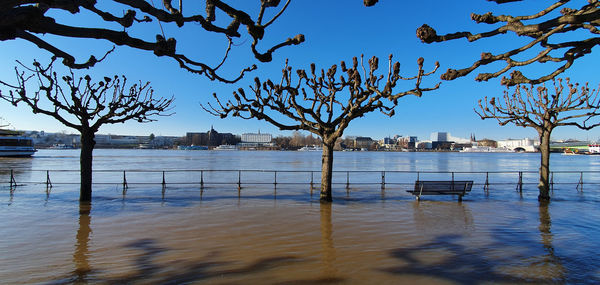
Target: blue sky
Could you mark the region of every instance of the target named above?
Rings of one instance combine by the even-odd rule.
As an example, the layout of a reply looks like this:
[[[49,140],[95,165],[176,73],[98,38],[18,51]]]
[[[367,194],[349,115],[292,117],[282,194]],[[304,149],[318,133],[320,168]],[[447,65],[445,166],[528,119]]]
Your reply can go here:
[[[77,75],[89,74],[95,78],[111,75],[126,75],[130,81],[150,81],[157,95],[176,98],[173,116],[159,117],[157,122],[142,124],[132,122],[116,125],[107,125],[100,129],[100,133],[145,135],[149,134],[183,136],[187,132],[205,132],[212,126],[218,131],[238,134],[261,131],[279,135],[292,135],[262,121],[230,118],[220,119],[209,115],[200,108],[200,103],[212,102],[211,94],[215,92],[222,98],[229,98],[233,90],[250,85],[254,77],[279,79],[286,57],[294,68],[309,68],[310,63],[315,62],[319,68],[328,68],[342,60],[351,61],[352,57],[362,54],[366,57],[379,56],[383,63],[390,53],[402,64],[401,73],[407,76],[415,73],[417,57],[424,57],[426,69],[432,68],[435,61],[439,61],[441,66],[436,75],[426,80],[423,86],[434,85],[446,68],[465,68],[479,58],[481,52],[501,53],[516,46],[525,40],[510,34],[473,43],[463,40],[425,45],[415,35],[415,30],[424,23],[436,28],[439,34],[461,31],[481,32],[490,29],[489,25],[473,23],[470,19],[470,12],[482,13],[493,11],[498,14],[533,14],[552,1],[525,1],[521,3],[499,5],[482,0],[461,1],[461,6],[455,1],[403,1],[383,0],[374,7],[365,8],[360,0],[317,1],[309,0],[294,0],[280,19],[267,30],[266,38],[259,46],[264,50],[270,45],[301,33],[307,38],[303,44],[278,50],[271,63],[259,63],[250,56],[250,37],[246,35],[234,40],[236,45],[220,74],[227,77],[235,77],[241,68],[256,63],[259,68],[237,84],[225,84],[211,81],[201,76],[191,74],[179,68],[176,62],[167,58],[159,58],[148,52],[119,46],[106,60],[90,70],[76,71]],[[390,118],[378,113],[371,113],[352,122],[345,132],[347,136],[359,135],[380,138],[390,135],[415,135],[422,139],[428,139],[431,132],[446,131],[457,137],[468,137],[472,132],[479,138],[503,139],[508,138],[537,137],[533,130],[509,125],[502,127],[492,120],[482,121],[472,110],[483,96],[500,96],[505,87],[501,86],[498,79],[482,83],[476,82],[473,74],[453,81],[443,81],[440,90],[425,93],[422,98],[406,97],[400,99],[395,116]],[[164,24],[165,36],[178,38],[178,51],[186,53],[194,58],[216,66],[224,52],[226,42],[221,37],[201,32],[195,25],[181,29]],[[49,54],[24,41],[0,41],[0,80],[14,82],[15,59],[27,63],[35,58],[46,63],[49,59]],[[4,102],[0,102],[0,116],[17,129],[76,132],[50,118],[33,114],[25,107],[15,108]],[[81,62],[91,54],[99,56],[112,47],[110,43],[101,41],[47,37],[50,41],[76,54]],[[600,82],[597,71],[600,54],[597,46],[593,53],[580,60],[561,77],[569,77],[578,82],[589,82],[594,88]],[[574,138],[596,140],[600,139],[600,128],[587,132],[568,127],[556,129],[553,135],[554,139]],[[157,22],[132,27],[130,31],[151,40],[160,30]],[[550,65],[538,65],[521,69],[526,75],[542,73],[549,70]],[[57,15],[60,23],[81,23],[81,15],[74,17],[66,13]],[[494,71],[501,65],[494,65],[479,72]],[[194,7],[184,2],[184,9],[191,11]],[[93,21],[93,17],[85,16],[86,21]],[[580,0],[574,5],[582,5],[585,1]]]

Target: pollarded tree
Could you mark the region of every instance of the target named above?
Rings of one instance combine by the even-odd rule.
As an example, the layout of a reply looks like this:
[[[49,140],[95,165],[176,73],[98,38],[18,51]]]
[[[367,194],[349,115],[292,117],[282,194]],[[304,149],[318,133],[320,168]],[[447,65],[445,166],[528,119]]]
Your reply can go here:
[[[22,1],[6,0],[0,2],[0,41],[19,39],[28,41],[62,59],[64,65],[73,68],[89,68],[101,60],[92,55],[84,63],[76,60],[68,46],[58,47],[52,37],[39,36],[44,34],[62,37],[77,38],[100,39],[141,50],[151,51],[158,56],[166,56],[174,59],[183,68],[191,72],[204,75],[210,79],[231,83],[240,79],[246,72],[256,68],[255,66],[243,68],[238,77],[229,80],[218,75],[217,71],[226,59],[232,46],[232,39],[242,37],[241,27],[244,26],[252,40],[251,49],[253,56],[261,62],[271,61],[273,52],[281,47],[298,44],[304,41],[304,36],[300,34],[285,40],[261,52],[258,47],[259,42],[264,39],[267,28],[282,15],[292,0],[288,0],[280,6],[280,0],[268,0],[254,1],[257,9],[250,9],[247,3],[234,3],[245,8],[236,8],[226,3],[236,1],[207,0],[202,3],[192,3],[186,10],[182,9],[183,1],[179,0],[179,5],[174,7],[171,0],[154,1],[136,0],[126,1],[122,0],[102,1],[78,0],[52,0]],[[223,62],[211,66],[202,59],[202,54],[181,54],[177,52],[177,41],[173,38],[168,38],[164,33],[146,38],[141,34],[135,32],[145,24],[156,19],[161,26],[172,24],[180,27],[194,25],[198,30],[197,37],[203,37],[202,33],[207,32],[223,35],[223,47],[224,55]],[[279,11],[267,18],[268,10],[279,7]],[[243,9],[257,11],[254,18]],[[209,45],[220,44],[212,40],[202,44]],[[78,23],[77,25],[69,24],[69,20]],[[154,2],[160,5],[155,7]]]
[[[153,90],[148,83],[134,84],[128,87],[125,76],[104,77],[104,79],[96,82],[89,76],[77,79],[71,70],[69,75],[59,78],[52,68],[53,61],[45,68],[36,61],[33,68],[24,67],[27,71],[17,72],[18,85],[10,85],[0,80],[2,84],[11,88],[8,95],[0,93],[0,97],[16,106],[21,103],[27,105],[33,112],[51,116],[66,126],[77,130],[81,136],[80,173],[81,180],[80,201],[85,202],[91,201],[92,195],[92,173],[93,151],[95,144],[95,134],[102,125],[122,123],[132,120],[140,122],[152,122],[154,116],[167,115],[174,98],[154,98]],[[31,79],[36,81],[39,86],[33,94],[28,93],[26,86]]]
[[[365,68],[362,55],[360,61],[355,57],[352,65],[349,69],[343,61],[340,65],[343,74],[336,79],[338,66],[334,65],[326,71],[317,71],[314,62],[311,66],[309,75],[303,68],[296,70],[297,77],[293,76],[293,70],[286,62],[279,84],[267,79],[264,83],[258,77],[248,93],[242,88],[233,93],[234,99],[223,104],[215,94],[213,94],[218,106],[209,105],[203,108],[212,114],[224,118],[231,116],[246,119],[257,119],[266,121],[282,130],[304,130],[319,136],[323,143],[321,186],[320,200],[324,202],[332,201],[331,188],[334,144],[341,136],[352,120],[362,117],[368,113],[378,111],[392,117],[399,98],[409,95],[421,96],[423,92],[437,89],[439,84],[432,88],[421,88],[422,78],[436,71],[439,65],[437,61],[433,71],[426,73],[423,69],[423,58],[418,59],[418,72],[416,76],[408,78],[400,76],[400,66],[398,62],[393,63],[390,54],[388,65],[383,74],[378,75],[379,61],[377,57],[371,58]],[[415,87],[407,91],[395,92],[402,80],[415,80]]]
[[[515,47],[503,53],[495,54],[488,52],[483,52],[480,59],[476,61],[469,67],[461,69],[449,69],[440,77],[445,80],[452,80],[466,75],[478,68],[487,64],[506,62],[505,66],[496,72],[490,73],[481,73],[476,77],[476,81],[485,81],[499,76],[511,70],[510,78],[503,77],[502,84],[509,86],[522,83],[533,84],[539,84],[555,77],[573,65],[574,61],[590,53],[594,47],[600,45],[600,32],[598,28],[600,24],[600,1],[596,0],[580,1],[586,3],[577,8],[563,8],[570,0],[556,0],[550,6],[534,14],[522,16],[502,15],[495,15],[491,12],[481,15],[473,13],[471,17],[475,22],[496,25],[498,26],[486,32],[473,34],[469,32],[458,32],[438,36],[436,30],[425,24],[417,29],[417,36],[425,43],[441,42],[464,38],[471,42],[488,38],[498,37],[504,34],[511,32],[519,36],[531,38],[525,45]],[[530,79],[514,68],[536,63],[542,63],[553,62],[562,64],[552,72],[538,78]],[[488,0],[501,4],[509,2],[518,2],[522,0]],[[527,58],[521,61],[516,58]]]
[[[541,162],[539,171],[540,175],[538,189],[539,187],[539,201],[546,201],[550,200],[549,191],[549,178],[550,140],[552,131],[557,127],[564,126],[574,126],[585,130],[589,130],[599,125],[600,123],[590,123],[590,119],[600,115],[600,103],[599,90],[590,90],[587,84],[581,87],[577,84],[572,84],[567,77],[566,82],[567,91],[561,79],[553,80],[554,87],[551,91],[544,85],[540,85],[536,89],[533,85],[529,87],[521,84],[516,86],[513,95],[506,90],[502,98],[492,98],[488,101],[487,97],[479,101],[479,109],[474,111],[483,119],[497,119],[500,125],[505,125],[510,123],[523,127],[532,127],[538,132],[540,143]]]

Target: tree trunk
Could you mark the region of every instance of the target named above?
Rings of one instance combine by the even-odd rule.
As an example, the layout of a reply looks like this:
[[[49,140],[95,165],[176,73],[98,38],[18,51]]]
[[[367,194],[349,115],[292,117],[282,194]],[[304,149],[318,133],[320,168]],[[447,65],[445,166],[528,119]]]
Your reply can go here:
[[[80,165],[80,202],[87,202],[91,201],[92,197],[92,173],[93,151],[95,144],[95,133],[90,131],[81,131],[81,142]]]
[[[323,143],[322,162],[321,184],[320,201],[322,202],[332,202],[332,181],[333,159],[333,151],[334,143]]]
[[[550,201],[549,190],[549,182],[550,170],[549,166],[550,154],[550,138],[551,130],[543,130],[539,132],[540,136],[540,146],[541,160],[539,172],[540,175],[538,187],[539,188],[539,192],[538,201]]]

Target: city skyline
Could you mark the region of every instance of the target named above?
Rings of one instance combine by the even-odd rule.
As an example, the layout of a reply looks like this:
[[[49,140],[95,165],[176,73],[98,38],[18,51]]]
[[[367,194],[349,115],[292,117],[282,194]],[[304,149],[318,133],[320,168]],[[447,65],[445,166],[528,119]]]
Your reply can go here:
[[[293,1],[283,16],[271,26],[270,35],[274,42],[303,33],[307,39],[302,45],[283,48],[275,53],[271,63],[258,63],[258,70],[250,73],[238,84],[218,83],[183,71],[170,59],[156,57],[151,53],[119,46],[106,60],[90,70],[74,71],[78,77],[87,74],[98,80],[106,75],[124,74],[132,81],[150,81],[156,92],[165,97],[175,96],[175,114],[169,117],[159,117],[157,122],[142,124],[131,122],[103,127],[98,133],[175,136],[191,131],[210,129],[211,124],[217,129],[233,133],[242,133],[246,130],[259,130],[275,135],[289,136],[292,132],[283,132],[265,122],[236,119],[218,119],[203,111],[199,106],[211,101],[213,91],[223,98],[230,98],[233,90],[250,85],[255,76],[278,78],[287,57],[291,66],[308,69],[311,62],[324,69],[343,60],[347,62],[361,54],[383,58],[391,53],[402,65],[401,74],[408,76],[416,72],[416,59],[421,56],[425,58],[425,65],[428,70],[435,61],[440,61],[441,67],[434,77],[426,79],[427,86],[437,83],[441,74],[448,68],[460,68],[468,66],[484,51],[499,53],[508,50],[502,43],[508,40],[521,41],[518,37],[508,34],[498,39],[491,39],[476,43],[469,43],[465,40],[429,45],[423,44],[415,35],[415,30],[424,23],[437,27],[441,33],[469,30],[482,31],[488,27],[473,23],[469,16],[470,12],[482,13],[493,11],[499,14],[509,10],[512,14],[530,14],[540,9],[530,3],[515,3],[500,5],[487,1],[472,0],[466,6],[436,1],[421,1],[417,3],[401,3],[397,1],[382,1],[373,7],[365,8],[360,1],[343,1],[344,9],[339,8],[341,1],[319,2],[317,10],[313,1]],[[497,78],[480,84],[474,80],[475,74],[452,81],[443,81],[440,90],[425,93],[422,98],[410,97],[400,99],[395,116],[390,118],[378,113],[373,113],[351,123],[344,136],[366,136],[381,138],[399,133],[427,138],[431,132],[446,130],[458,137],[467,137],[474,132],[478,138],[502,139],[510,137],[537,137],[535,130],[509,126],[502,127],[494,120],[481,121],[472,109],[483,96],[501,96],[505,89]],[[13,83],[15,60],[30,64],[34,58],[42,62],[48,62],[50,56],[26,41],[3,41],[0,47],[0,64],[6,68],[0,69],[0,80]],[[74,132],[53,119],[42,115],[34,115],[25,107],[16,108],[5,102],[0,102],[0,116],[17,129]],[[599,82],[595,75],[595,63],[600,62],[600,55],[592,53],[577,62],[560,77],[570,77],[577,82],[590,82],[591,88],[597,88]],[[249,55],[249,43],[247,38],[235,39],[236,44],[223,70],[226,76],[235,77],[241,68],[256,63]],[[58,43],[80,46],[78,56],[101,55],[113,46],[105,42],[92,40],[58,39]],[[600,130],[583,131],[572,128],[559,128],[552,134],[555,139],[599,140]],[[178,35],[180,48],[189,50],[201,44],[194,36],[171,26],[163,25],[166,35]],[[216,66],[224,50],[219,46],[202,47],[202,52],[214,54]],[[522,69],[535,74],[542,73],[545,66],[540,64]],[[156,22],[145,25],[147,33],[161,33]],[[540,8],[548,3],[539,3]],[[343,14],[343,18],[334,15]]]

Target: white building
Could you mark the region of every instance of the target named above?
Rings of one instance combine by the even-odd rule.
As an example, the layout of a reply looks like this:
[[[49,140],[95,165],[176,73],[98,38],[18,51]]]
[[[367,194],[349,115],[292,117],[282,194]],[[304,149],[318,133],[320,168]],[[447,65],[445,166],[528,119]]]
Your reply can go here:
[[[525,138],[523,139],[510,139],[497,141],[497,144],[498,148],[506,148],[514,150],[518,150],[520,148],[528,152],[533,152],[537,151],[536,147],[539,146],[539,142],[537,140],[529,138]]]
[[[246,133],[242,134],[241,138],[241,142],[244,143],[257,143],[264,144],[271,143],[272,139],[272,135],[270,134],[263,134],[259,133]]]
[[[447,142],[448,140],[449,134],[446,132],[435,132],[431,134],[431,141],[438,142]]]

